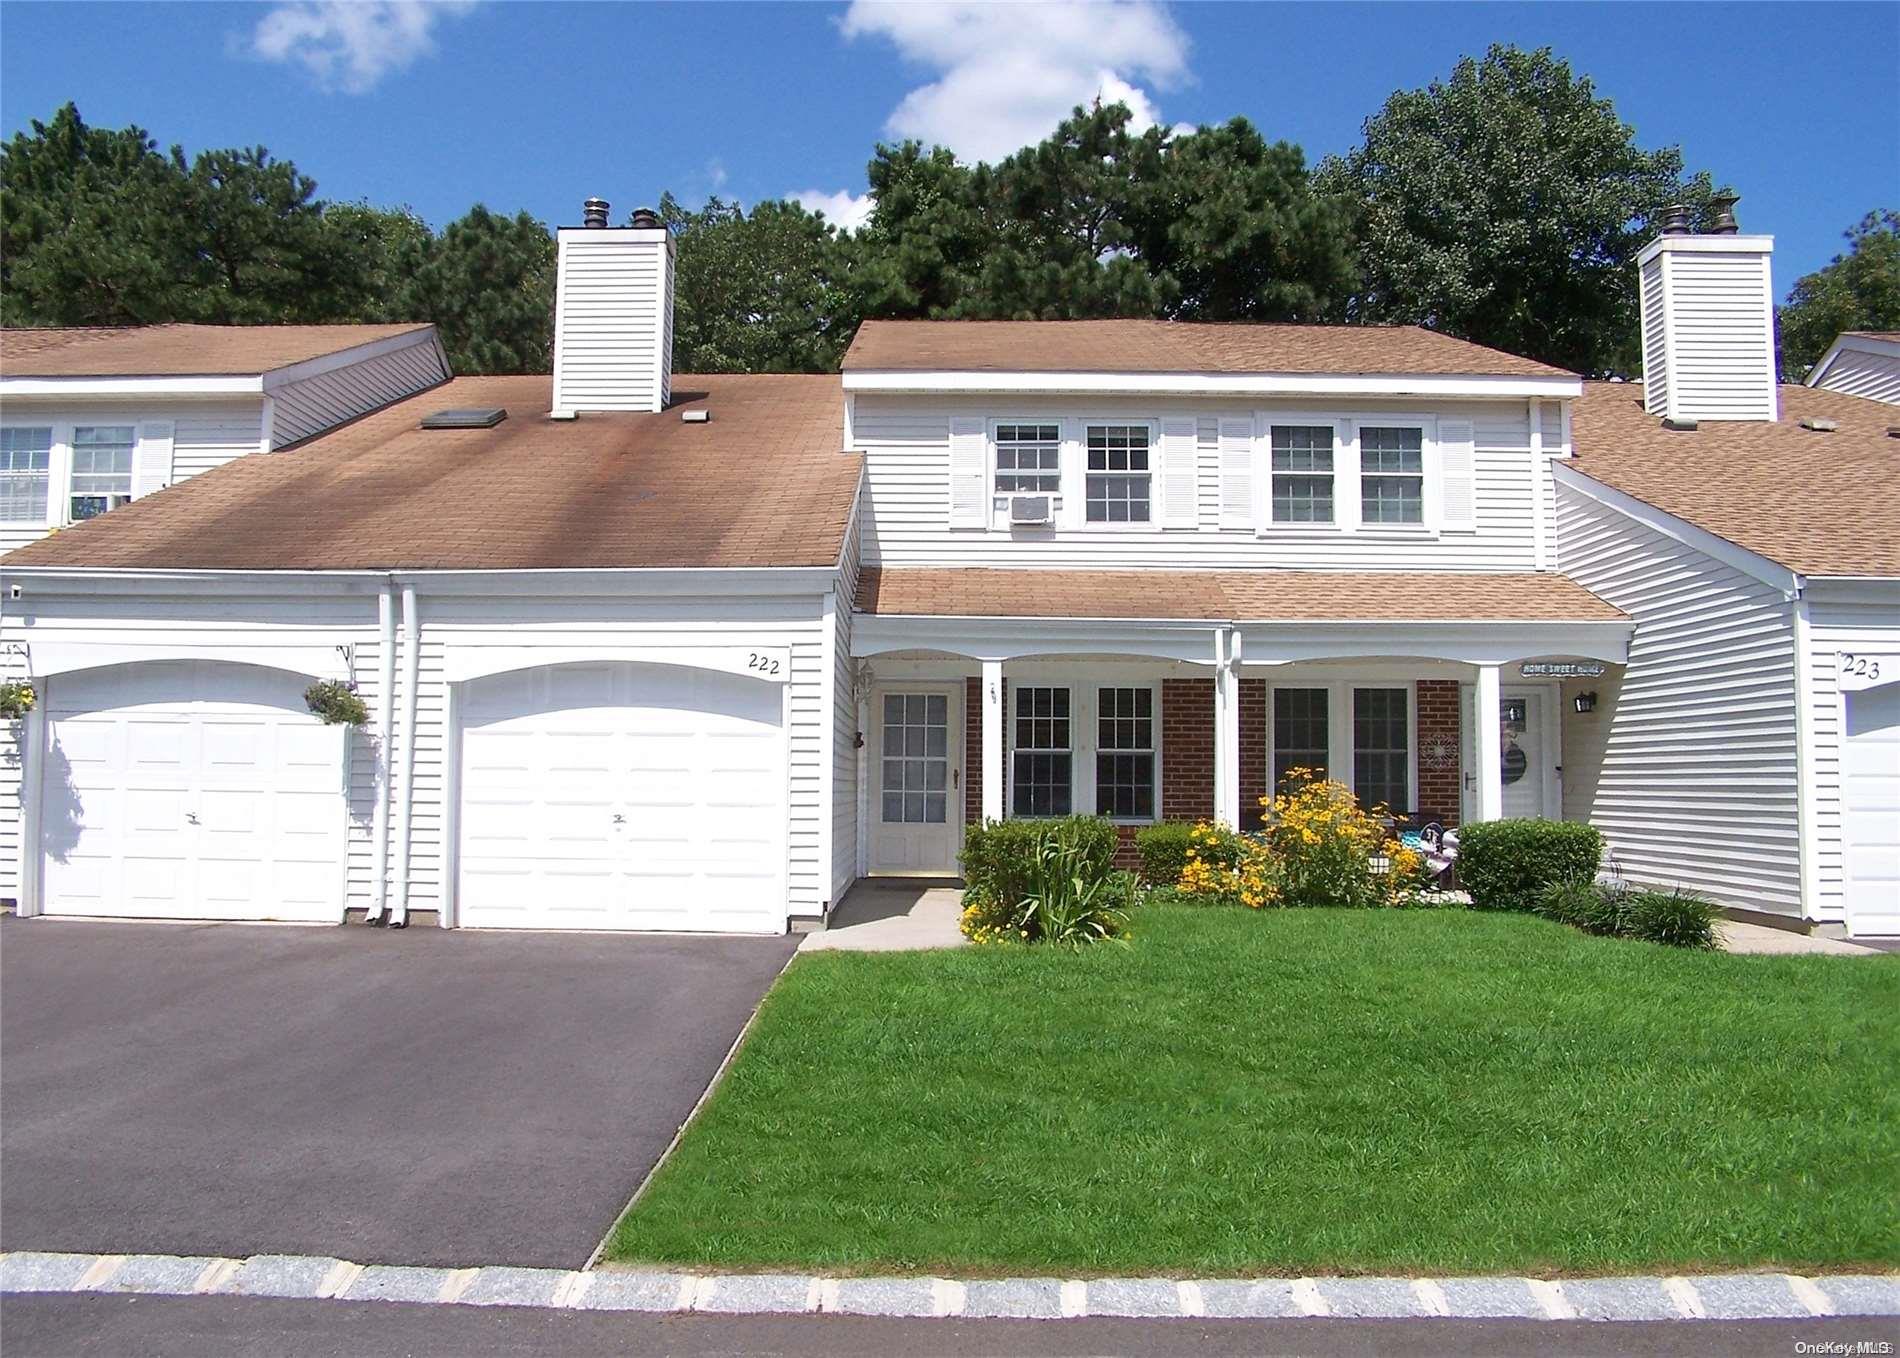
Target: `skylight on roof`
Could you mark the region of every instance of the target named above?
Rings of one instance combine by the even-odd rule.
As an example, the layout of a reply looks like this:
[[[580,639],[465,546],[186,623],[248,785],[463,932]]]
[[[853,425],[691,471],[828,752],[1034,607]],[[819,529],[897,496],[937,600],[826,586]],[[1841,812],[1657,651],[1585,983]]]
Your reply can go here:
[[[419,427],[425,429],[477,429],[494,427],[507,417],[505,408],[491,407],[487,408],[453,408],[436,411],[423,418]]]

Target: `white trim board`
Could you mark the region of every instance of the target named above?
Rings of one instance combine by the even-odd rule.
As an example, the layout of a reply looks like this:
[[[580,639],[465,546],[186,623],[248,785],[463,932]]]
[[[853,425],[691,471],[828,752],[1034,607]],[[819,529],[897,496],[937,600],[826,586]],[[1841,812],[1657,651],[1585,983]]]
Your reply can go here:
[[[902,393],[1096,394],[1127,396],[1162,394],[1227,395],[1293,395],[1426,397],[1519,400],[1532,397],[1576,398],[1582,395],[1582,378],[1434,374],[1420,375],[1297,374],[1184,372],[1165,373],[1009,371],[1005,372],[858,370],[841,375],[845,392]]]

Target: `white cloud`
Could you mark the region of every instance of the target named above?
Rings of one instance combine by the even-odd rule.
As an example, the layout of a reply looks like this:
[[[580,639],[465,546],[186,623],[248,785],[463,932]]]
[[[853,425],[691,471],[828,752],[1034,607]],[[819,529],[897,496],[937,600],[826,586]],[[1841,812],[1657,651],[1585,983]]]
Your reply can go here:
[[[1078,104],[1122,101],[1130,106],[1137,131],[1159,122],[1159,110],[1147,86],[1167,90],[1187,78],[1188,39],[1164,8],[1150,0],[1118,0],[1114,3],[1067,0],[1019,4],[984,3],[980,0],[932,0],[928,3],[854,0],[841,22],[844,36],[887,38],[905,59],[939,72],[939,78],[910,91],[887,118],[886,129],[891,135],[947,146],[963,159],[993,161],[1044,138]]]
[[[433,31],[442,19],[460,17],[473,8],[477,0],[297,0],[273,7],[254,27],[250,44],[251,54],[268,61],[303,65],[321,89],[357,94],[368,92],[387,75],[402,70],[435,50]]]
[[[828,193],[817,189],[807,189],[787,195],[790,200],[813,212],[822,212],[830,223],[848,231],[856,230],[866,224],[875,203],[870,194],[857,195],[846,191]]]

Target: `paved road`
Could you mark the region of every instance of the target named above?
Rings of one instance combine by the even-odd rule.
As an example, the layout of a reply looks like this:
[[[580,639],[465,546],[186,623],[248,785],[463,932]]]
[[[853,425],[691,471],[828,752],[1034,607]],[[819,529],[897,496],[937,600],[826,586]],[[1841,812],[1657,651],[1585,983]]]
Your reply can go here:
[[[706,938],[206,925],[86,923],[0,918],[0,1155],[0,1249],[241,1254],[286,1251],[395,1263],[581,1265],[683,1120],[798,940],[791,938]]]
[[[1854,1343],[1900,1339],[1900,1322],[1885,1320],[1624,1323],[1430,1320],[1148,1321],[1095,1319],[1062,1321],[887,1320],[855,1317],[648,1316],[639,1314],[229,1298],[51,1295],[7,1297],[0,1311],[8,1358],[63,1358],[67,1355],[296,1358],[369,1358],[379,1355],[617,1355],[766,1355],[883,1358],[887,1355],[1068,1357],[1087,1355],[1380,1355],[1535,1358],[1541,1355],[1791,1355],[1797,1341]]]

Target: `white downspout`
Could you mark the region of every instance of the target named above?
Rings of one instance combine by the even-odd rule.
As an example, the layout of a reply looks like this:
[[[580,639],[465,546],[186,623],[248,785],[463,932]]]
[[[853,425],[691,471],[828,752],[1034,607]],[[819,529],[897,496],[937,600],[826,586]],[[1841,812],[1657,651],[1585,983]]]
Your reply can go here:
[[[391,906],[390,921],[391,927],[406,927],[410,885],[410,847],[415,759],[415,737],[419,672],[420,631],[415,584],[406,582],[401,589],[403,646],[403,679],[398,742],[402,765],[396,809],[395,894]]]
[[[380,747],[374,770],[375,796],[372,833],[375,847],[373,901],[366,918],[366,923],[379,924],[386,918],[389,904],[389,808],[391,793],[392,761],[395,749],[392,730],[395,697],[394,688],[396,669],[396,624],[393,580],[386,580],[381,587],[378,599],[379,642],[379,682],[377,698],[376,730]]]

